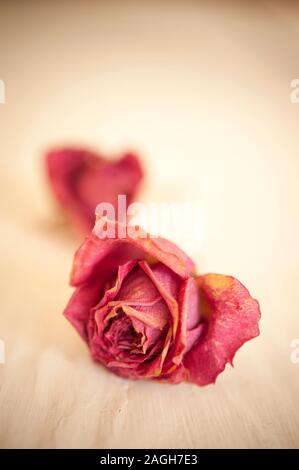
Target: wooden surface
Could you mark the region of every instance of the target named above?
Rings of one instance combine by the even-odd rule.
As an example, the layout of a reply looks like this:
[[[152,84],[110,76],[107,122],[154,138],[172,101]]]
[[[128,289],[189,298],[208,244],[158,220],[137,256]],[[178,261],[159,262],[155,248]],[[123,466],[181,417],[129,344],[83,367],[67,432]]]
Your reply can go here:
[[[0,206],[1,210],[0,279],[0,336],[5,344],[6,360],[0,367],[0,441],[2,447],[299,447],[299,365],[291,362],[291,341],[299,336],[298,284],[298,234],[299,106],[290,103],[290,81],[299,76],[299,11],[294,2],[202,3],[190,2],[128,3],[71,2],[0,2],[0,77],[6,84],[6,104],[0,104]],[[202,388],[186,384],[176,386],[121,380],[90,361],[87,349],[61,314],[72,290],[67,285],[74,250],[78,243],[57,218],[42,175],[41,156],[46,147],[61,143],[77,143],[90,145],[112,154],[130,146],[143,153],[149,179],[139,199],[145,201],[192,201],[203,209],[202,238],[187,249],[197,262],[200,271],[233,274],[243,282],[260,302],[263,316],[260,337],[244,346],[235,357],[235,369],[228,367],[214,386]]]

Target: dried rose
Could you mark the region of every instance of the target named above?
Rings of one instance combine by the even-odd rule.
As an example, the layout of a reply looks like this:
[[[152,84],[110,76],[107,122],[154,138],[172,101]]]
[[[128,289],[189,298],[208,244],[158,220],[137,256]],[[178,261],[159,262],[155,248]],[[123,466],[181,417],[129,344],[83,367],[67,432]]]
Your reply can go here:
[[[235,352],[245,342],[259,334],[258,324],[260,313],[258,302],[252,298],[246,288],[236,279],[230,276],[211,274],[200,276],[193,275],[194,263],[180,248],[165,239],[131,235],[127,229],[116,222],[108,221],[116,235],[126,229],[126,238],[98,238],[97,228],[104,220],[99,218],[92,233],[84,242],[75,254],[71,282],[76,289],[67,306],[64,313],[89,346],[93,358],[118,375],[133,379],[155,379],[176,383],[186,380],[201,385],[212,383],[228,362],[232,363]]]
[[[126,195],[128,206],[132,201],[137,191],[139,184],[143,177],[141,166],[137,156],[131,153],[125,154],[117,160],[107,160],[90,151],[77,148],[63,148],[50,151],[45,157],[46,171],[56,198],[68,215],[74,225],[83,233],[89,233],[93,227],[95,209],[98,203],[107,202],[113,204],[117,215],[117,199],[119,194]]]

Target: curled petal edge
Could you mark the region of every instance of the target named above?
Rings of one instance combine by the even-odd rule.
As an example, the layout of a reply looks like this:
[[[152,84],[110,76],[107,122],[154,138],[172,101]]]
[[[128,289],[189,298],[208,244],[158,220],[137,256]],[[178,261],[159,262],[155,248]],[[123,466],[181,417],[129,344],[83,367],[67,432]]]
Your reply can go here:
[[[259,335],[258,323],[261,315],[259,303],[251,297],[248,291],[235,277],[218,274],[207,274],[197,278],[199,290],[201,315],[205,323],[205,329],[198,342],[185,356],[183,360],[185,371],[185,379],[198,385],[206,385],[215,382],[217,377],[224,369],[228,361],[232,366],[234,356],[238,349],[247,341]]]

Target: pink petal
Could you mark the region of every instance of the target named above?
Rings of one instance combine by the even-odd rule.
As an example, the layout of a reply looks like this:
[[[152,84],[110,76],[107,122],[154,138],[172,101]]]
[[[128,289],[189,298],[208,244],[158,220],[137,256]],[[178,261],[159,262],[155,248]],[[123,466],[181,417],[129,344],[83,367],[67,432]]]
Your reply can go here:
[[[118,270],[118,276],[113,286],[104,292],[102,288],[103,286],[101,282],[98,278],[94,278],[90,283],[81,285],[76,289],[68,303],[68,304],[64,311],[65,316],[77,330],[84,340],[88,341],[88,334],[87,327],[89,320],[91,310],[98,304],[100,299],[105,303],[110,299],[114,298],[120,288],[124,278],[134,266],[135,262],[128,262],[125,266],[120,266]]]
[[[50,151],[46,156],[45,163],[46,169],[53,192],[60,204],[67,213],[75,226],[85,233],[91,230],[95,221],[95,210],[98,203],[107,202],[113,204],[117,214],[117,198],[119,194],[127,195],[127,204],[131,204],[143,175],[138,158],[132,154],[126,154],[118,160],[109,161],[90,151],[78,148],[63,148]]]
[[[169,312],[166,304],[163,298],[150,278],[143,270],[140,266],[142,263],[138,263],[133,271],[132,271],[126,276],[119,291],[112,302],[108,302],[108,307],[121,307],[124,312],[129,316],[138,320],[148,327],[162,331],[163,329],[170,320]]]
[[[258,322],[260,318],[260,311],[258,302],[251,297],[247,289],[236,279],[230,276],[215,274],[208,274],[197,278],[199,289],[201,314],[205,321],[205,330],[199,340],[184,358],[183,362],[186,369],[186,379],[199,385],[204,385],[215,382],[216,378],[224,369],[227,362],[231,363],[236,352],[245,342],[259,335]]]
[[[203,324],[201,324],[198,289],[197,283],[194,278],[189,278],[182,283],[179,298],[179,309],[180,313],[179,318],[177,332],[175,336],[174,341],[170,348],[163,368],[163,372],[161,378],[177,383],[179,381],[184,380],[184,369],[181,365],[184,356],[193,346],[198,340],[202,333],[203,328]],[[180,373],[178,372],[177,368],[181,368]]]
[[[156,375],[161,368],[164,360],[163,351],[165,347],[164,338],[166,334],[165,329],[169,319],[169,313],[165,302],[150,279],[134,260],[118,268],[118,276],[113,286],[105,292],[102,298],[95,307],[91,309],[87,318],[88,326],[87,340],[93,357],[108,367],[120,371],[120,375],[132,378],[149,377]],[[143,347],[143,354],[132,351],[125,351],[125,338],[113,346],[113,339],[125,322],[125,318],[130,320],[136,331],[144,336]],[[112,318],[116,320],[106,333],[105,329],[107,321]],[[125,316],[122,321],[118,316],[119,308]],[[160,354],[156,359],[150,361],[156,350]],[[68,309],[68,317],[72,317],[70,309]],[[120,345],[124,348],[123,353],[119,349]],[[167,348],[170,343],[167,339]],[[117,356],[117,361],[112,358]],[[139,296],[141,291],[143,295]]]
[[[132,237],[128,234],[126,225],[111,220],[107,222],[116,236],[116,238],[99,238],[96,234],[97,223],[92,233],[84,242],[78,250],[75,255],[71,280],[72,286],[77,286],[87,281],[100,269],[101,272],[113,272],[119,264],[123,264],[129,260],[134,259],[145,259],[151,262],[155,262],[159,261],[164,264],[176,273],[183,278],[187,278],[194,266],[193,261],[179,248],[174,244],[166,240],[159,238],[150,238],[149,234],[145,237]],[[125,231],[126,238],[119,238],[118,234],[123,232]],[[103,223],[103,218],[99,218],[99,222]]]
[[[144,272],[140,267],[139,262],[136,269],[130,273],[127,277],[120,290],[118,294],[118,298],[122,301],[129,301],[133,304],[137,304],[142,303],[142,304],[151,303],[156,300],[159,295],[155,286],[151,280]]]
[[[148,306],[150,305],[135,304],[134,307],[126,304],[120,303],[122,309],[128,316],[141,322],[150,329],[155,329],[161,332],[167,324],[169,317],[169,313],[164,301],[161,298],[152,305]]]
[[[177,300],[179,287],[180,283],[178,276],[161,263],[151,266],[150,266],[145,262],[140,262],[139,264],[152,281],[156,287],[158,291],[163,298],[167,306],[172,317],[172,336],[175,337],[176,332],[179,319],[179,313]]]
[[[89,317],[90,311],[98,301],[101,291],[99,284],[96,279],[94,281],[84,285],[78,287],[72,295],[64,311],[65,316],[75,328],[79,333],[86,342],[88,338],[87,328],[87,324]]]

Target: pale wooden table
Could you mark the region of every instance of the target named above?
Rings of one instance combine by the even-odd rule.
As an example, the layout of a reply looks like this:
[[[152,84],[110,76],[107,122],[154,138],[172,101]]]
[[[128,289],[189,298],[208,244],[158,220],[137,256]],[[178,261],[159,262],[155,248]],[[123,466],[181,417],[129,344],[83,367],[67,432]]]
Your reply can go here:
[[[285,3],[262,2],[241,4],[176,2],[144,3],[60,2],[56,7],[50,2],[0,2],[0,77],[6,84],[6,104],[0,104],[1,207],[0,282],[0,335],[6,346],[6,363],[0,365],[0,447],[299,447],[299,365],[290,361],[290,342],[299,336],[298,276],[299,107],[290,103],[290,81],[299,77],[299,9]],[[126,381],[109,374],[91,362],[86,348],[61,314],[71,292],[67,284],[73,252],[77,243],[57,221],[42,178],[40,157],[45,147],[62,142],[90,144],[112,153],[130,145],[143,153],[149,176],[141,197],[143,201],[192,201],[204,210],[202,239],[188,250],[203,272],[213,271],[237,275],[260,301],[263,315],[260,337],[244,346],[236,356],[235,369],[229,368],[214,385],[202,389],[186,384],[176,386]]]

